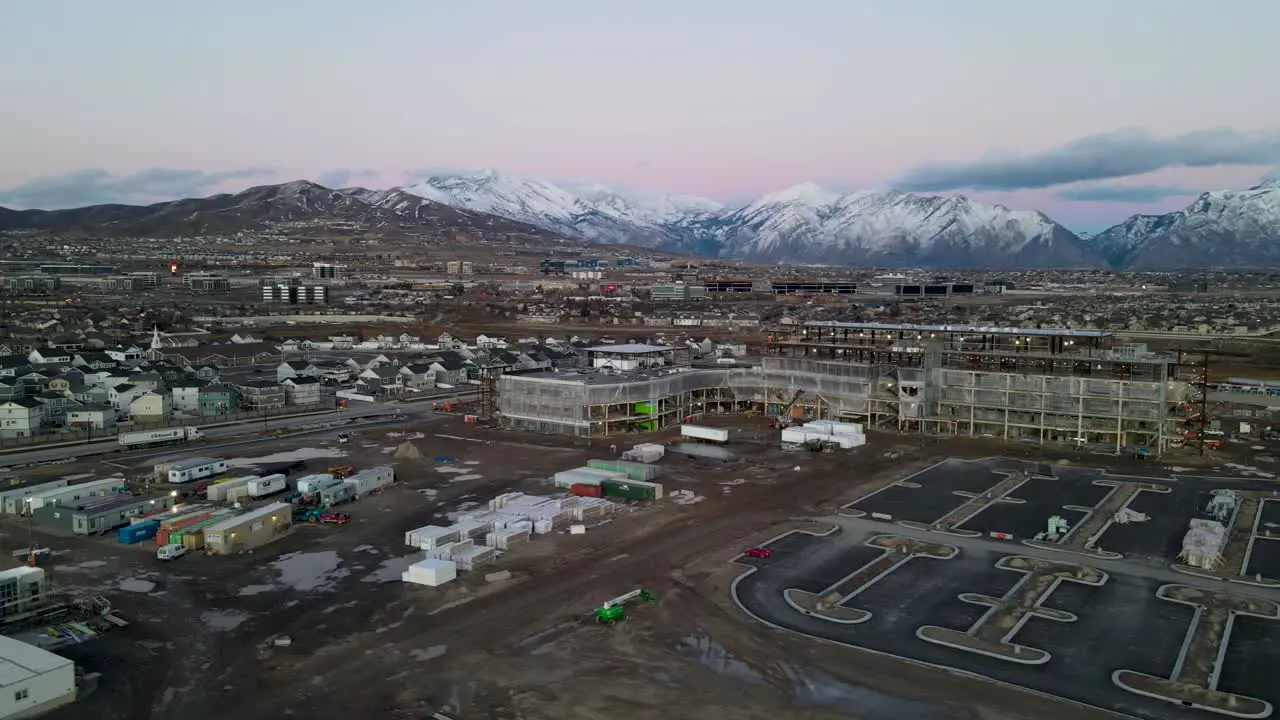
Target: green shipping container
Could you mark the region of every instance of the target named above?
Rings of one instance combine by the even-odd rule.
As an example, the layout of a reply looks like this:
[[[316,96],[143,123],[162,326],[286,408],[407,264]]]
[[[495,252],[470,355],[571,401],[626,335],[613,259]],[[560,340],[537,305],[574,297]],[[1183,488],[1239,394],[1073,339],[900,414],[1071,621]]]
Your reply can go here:
[[[624,461],[616,461],[604,459],[594,459],[588,461],[587,466],[593,468],[615,472],[624,473],[633,480],[650,482],[659,476],[660,469],[654,465]]]
[[[657,494],[653,488],[646,486],[629,484],[624,482],[605,480],[600,483],[604,497],[611,497],[621,499],[644,501],[654,500]]]
[[[642,402],[634,404],[634,413],[638,415],[649,415],[657,413],[656,405],[652,402]]]

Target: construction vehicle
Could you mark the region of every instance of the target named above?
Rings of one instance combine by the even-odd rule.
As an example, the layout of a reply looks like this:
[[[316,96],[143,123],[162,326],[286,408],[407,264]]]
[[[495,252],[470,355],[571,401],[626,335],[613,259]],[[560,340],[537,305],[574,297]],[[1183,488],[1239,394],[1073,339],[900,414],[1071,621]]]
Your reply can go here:
[[[332,475],[340,479],[345,479],[355,474],[356,470],[353,466],[336,466],[328,468],[327,473]]]
[[[294,522],[318,522],[322,514],[321,510],[313,508],[307,508],[295,507],[292,512]]]
[[[790,427],[796,424],[790,416],[791,409],[805,392],[801,389],[796,389],[792,397],[772,419],[771,427],[780,429]]]
[[[657,596],[644,589],[637,589],[607,601],[595,610],[597,621],[601,624],[611,625],[626,618],[626,604],[631,602],[652,603],[657,601]]]

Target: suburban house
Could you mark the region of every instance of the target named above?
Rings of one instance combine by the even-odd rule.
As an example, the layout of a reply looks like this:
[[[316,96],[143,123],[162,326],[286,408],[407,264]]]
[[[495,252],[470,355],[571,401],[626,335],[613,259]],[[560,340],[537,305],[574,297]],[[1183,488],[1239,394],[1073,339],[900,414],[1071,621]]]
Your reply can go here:
[[[72,390],[71,397],[77,401],[84,404],[94,404],[111,405],[109,388],[99,385],[86,385],[82,389],[76,390]]]
[[[131,346],[127,348],[106,349],[104,352],[110,358],[118,362],[135,362],[144,359],[147,352],[135,346]]]
[[[68,408],[66,415],[66,425],[70,428],[87,428],[95,430],[109,430],[115,427],[116,421],[116,411],[108,405],[81,405],[80,407]]]
[[[470,361],[464,359],[455,353],[449,352],[440,355],[428,361],[435,378],[436,387],[444,385],[453,386],[464,383],[467,378]]]
[[[308,361],[286,361],[277,366],[276,373],[278,382],[282,382],[287,379],[301,377],[318,377],[323,373],[320,369]]]
[[[134,398],[129,407],[129,413],[132,421],[142,423],[157,423],[168,419],[171,415],[172,403],[168,394],[148,391]]]
[[[404,391],[405,386],[399,368],[390,366],[369,367],[358,375],[355,388],[356,392],[367,395],[378,396],[396,395]]]
[[[178,380],[170,385],[171,408],[176,412],[193,413],[198,412],[200,403],[199,394],[202,387],[207,386],[206,382],[194,380]]]
[[[209,418],[230,413],[237,412],[239,407],[238,396],[232,388],[227,385],[215,384],[198,389],[198,411],[201,418]]]
[[[233,385],[239,396],[239,409],[243,412],[260,412],[285,406],[286,398],[284,387],[269,381],[261,380],[249,380],[239,384]]]
[[[28,354],[27,358],[30,363],[37,364],[58,363],[71,364],[73,359],[73,355],[65,351],[59,350],[52,348],[38,348],[33,350]]]
[[[43,424],[47,426],[62,427],[65,423],[66,410],[77,407],[81,404],[70,397],[57,392],[52,392],[47,390],[33,398],[43,405]]]
[[[43,406],[39,401],[29,398],[22,398],[8,400],[0,404],[0,438],[30,437],[38,432],[43,424]]]
[[[435,388],[435,376],[434,371],[429,363],[413,362],[399,368],[399,372],[403,379],[402,381],[406,388],[420,391]]]
[[[117,410],[128,411],[134,399],[148,391],[144,389],[129,383],[122,383],[109,388],[108,393],[108,399],[111,405]]]
[[[165,391],[166,387],[165,382],[160,372],[150,371],[132,375],[129,380],[130,384],[140,387],[149,392],[161,393]]]
[[[282,384],[285,388],[286,400],[289,405],[313,405],[321,402],[321,384],[318,378],[305,376],[284,379]]]
[[[103,351],[87,351],[76,354],[72,359],[72,364],[79,368],[96,371],[112,369],[119,367],[119,362]]]

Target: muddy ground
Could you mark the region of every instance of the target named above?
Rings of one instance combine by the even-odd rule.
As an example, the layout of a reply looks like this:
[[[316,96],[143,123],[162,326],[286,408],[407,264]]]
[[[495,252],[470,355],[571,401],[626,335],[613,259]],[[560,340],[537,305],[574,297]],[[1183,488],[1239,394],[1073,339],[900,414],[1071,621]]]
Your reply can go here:
[[[443,520],[442,514],[509,490],[549,493],[544,477],[609,453],[610,440],[583,447],[570,440],[479,428],[452,418],[362,434],[343,447],[316,437],[278,443],[245,456],[294,452],[312,473],[339,462],[360,465],[396,462],[398,485],[347,507],[355,521],[346,527],[305,526],[251,554],[221,558],[190,555],[167,565],[155,560],[153,546],[125,547],[108,538],[72,538],[36,531],[38,541],[62,552],[48,568],[57,587],[105,594],[132,625],[66,652],[89,670],[103,673],[99,689],[80,703],[49,716],[63,720],[213,717],[417,718],[441,711],[451,718],[869,718],[1085,718],[1099,714],[1019,691],[784,634],[753,623],[730,601],[727,588],[738,569],[727,562],[743,549],[795,526],[831,515],[842,503],[944,457],[1055,456],[985,441],[922,441],[917,437],[874,435],[868,447],[853,452],[820,454],[779,449],[764,419],[736,419],[730,460],[670,455],[662,461],[666,490],[689,490],[683,499],[631,506],[614,521],[579,535],[542,535],[490,566],[437,589],[402,584],[399,572],[417,557],[402,541],[405,530]],[[590,614],[599,603],[637,587],[655,592],[660,602],[638,607],[617,627],[598,627]],[[28,529],[12,520],[0,527],[5,550],[25,546]],[[421,460],[394,460],[393,449],[406,440],[422,451]],[[1243,447],[1234,462],[1267,472]],[[486,583],[484,573],[510,569],[512,579]],[[1069,463],[1102,464],[1100,457],[1068,455]],[[1161,462],[1160,466],[1202,464],[1190,456]],[[1151,470],[1146,461],[1123,461],[1119,468]],[[291,647],[273,648],[270,638],[289,636]],[[1225,467],[1218,456],[1202,467]]]

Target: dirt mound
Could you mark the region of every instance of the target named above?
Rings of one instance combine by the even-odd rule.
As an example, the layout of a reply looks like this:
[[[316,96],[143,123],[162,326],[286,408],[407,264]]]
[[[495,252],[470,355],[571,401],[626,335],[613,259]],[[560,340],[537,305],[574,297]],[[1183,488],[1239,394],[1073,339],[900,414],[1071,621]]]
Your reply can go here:
[[[397,460],[419,460],[423,457],[421,451],[409,441],[405,441],[398,446],[392,457]]]

